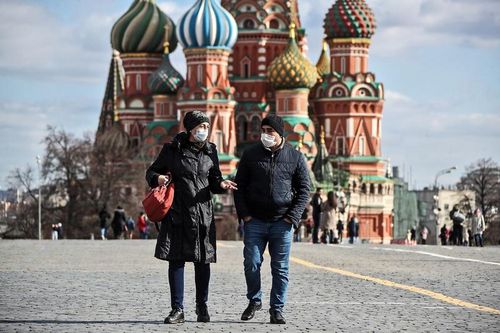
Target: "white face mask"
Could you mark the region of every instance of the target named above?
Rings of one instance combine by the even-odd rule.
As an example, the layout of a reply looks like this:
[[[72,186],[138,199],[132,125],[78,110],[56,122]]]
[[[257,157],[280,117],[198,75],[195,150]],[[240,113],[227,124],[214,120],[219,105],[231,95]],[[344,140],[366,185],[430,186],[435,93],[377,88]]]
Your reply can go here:
[[[208,136],[208,129],[197,129],[193,135],[194,139],[198,142],[202,142],[206,140]]]
[[[274,136],[264,133],[262,133],[261,136],[261,141],[263,145],[267,148],[270,148],[276,145],[276,140]]]

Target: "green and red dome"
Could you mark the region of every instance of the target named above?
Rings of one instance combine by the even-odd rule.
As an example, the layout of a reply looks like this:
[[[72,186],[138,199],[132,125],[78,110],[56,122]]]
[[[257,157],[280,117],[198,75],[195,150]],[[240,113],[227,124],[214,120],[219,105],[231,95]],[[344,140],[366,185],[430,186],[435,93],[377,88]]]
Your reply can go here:
[[[335,38],[370,38],[375,32],[376,24],[374,15],[372,11],[368,6],[365,0],[337,0],[327,13],[324,22],[324,26],[325,34],[328,39]]]

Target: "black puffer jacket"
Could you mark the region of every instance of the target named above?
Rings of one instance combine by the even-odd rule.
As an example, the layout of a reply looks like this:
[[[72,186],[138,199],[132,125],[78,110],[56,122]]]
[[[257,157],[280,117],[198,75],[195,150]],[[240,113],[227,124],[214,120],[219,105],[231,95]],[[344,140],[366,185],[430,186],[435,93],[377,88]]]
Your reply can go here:
[[[182,132],[175,137],[172,143],[164,145],[157,159],[148,169],[146,173],[146,179],[151,187],[156,187],[158,183],[158,176],[170,172],[175,186],[174,201],[171,209],[162,222],[160,232],[157,239],[155,254],[156,258],[170,261],[177,260],[193,262],[212,263],[216,261],[216,244],[215,223],[211,198],[213,193],[225,193],[219,184],[223,179],[221,174],[215,145],[207,142],[199,151],[188,140],[188,133]]]
[[[297,226],[301,216],[309,199],[310,185],[306,162],[303,155],[289,144],[285,142],[282,148],[273,153],[260,143],[251,146],[245,150],[240,162],[235,180],[238,186],[238,190],[234,192],[234,196],[237,213],[240,218],[248,216],[266,220],[276,220],[287,217]]]

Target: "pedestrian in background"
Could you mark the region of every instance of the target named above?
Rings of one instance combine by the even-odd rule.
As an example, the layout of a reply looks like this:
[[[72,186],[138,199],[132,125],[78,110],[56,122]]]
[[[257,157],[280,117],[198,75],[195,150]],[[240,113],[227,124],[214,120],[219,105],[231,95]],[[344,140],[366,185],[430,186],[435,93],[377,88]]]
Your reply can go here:
[[[107,220],[112,217],[111,216],[107,210],[107,209],[106,205],[103,205],[103,206],[99,213],[100,231],[102,241],[107,239],[107,229],[108,227]]]
[[[123,237],[123,233],[126,228],[126,218],[124,209],[120,206],[116,206],[118,207],[115,209],[113,218],[111,223],[111,227],[113,231],[114,239],[119,239]]]
[[[51,225],[52,233],[51,231],[52,240],[58,240],[58,233],[57,228],[58,230],[58,226],[57,224],[53,224]]]
[[[133,235],[135,228],[135,223],[134,219],[130,216],[127,221],[127,227],[128,237],[129,239],[133,239]]]
[[[321,206],[323,202],[323,200],[321,196],[321,188],[318,187],[310,202],[310,203],[312,207],[313,223],[313,229],[312,233],[313,241],[314,244],[319,243],[319,239],[318,237],[320,227],[321,211]]]
[[[171,181],[175,184],[175,193],[172,206],[162,221],[156,244],[155,257],[159,259],[168,261],[168,277],[170,290],[171,310],[163,323],[170,324],[184,323],[184,270],[186,262],[194,262],[196,297],[196,313],[198,322],[210,322],[210,317],[207,304],[210,278],[210,264],[216,262],[216,237],[214,211],[212,193],[224,193],[229,189],[236,189],[236,184],[229,180],[224,180],[220,171],[218,156],[215,144],[208,141],[210,121],[207,115],[200,111],[192,111],[185,114],[182,122],[187,132],[182,132],[175,136],[171,143],[165,144],[154,162],[148,169],[146,173],[146,180],[151,188],[166,185]]]
[[[423,226],[420,233],[421,239],[421,243],[422,245],[426,245],[426,243],[429,231],[427,227],[425,226]]]
[[[414,225],[411,229],[411,245],[416,245],[416,228]]]
[[[475,246],[477,247],[478,246],[483,247],[483,233],[485,229],[485,224],[484,217],[480,209],[476,208],[473,215],[472,219],[472,223],[471,230],[472,228],[472,233],[474,236]]]
[[[446,244],[447,246],[447,236],[448,230],[447,232],[446,224],[444,224],[440,231],[439,237],[441,241],[441,245],[445,246]]]
[[[286,324],[283,314],[289,279],[288,275],[290,250],[292,241],[293,226],[297,227],[309,199],[310,187],[309,176],[306,162],[301,152],[294,149],[284,138],[284,123],[282,118],[271,114],[261,121],[261,142],[253,145],[245,150],[239,164],[235,180],[239,188],[234,194],[235,205],[239,218],[243,220],[245,232],[244,243],[244,268],[247,287],[247,298],[249,302],[241,317],[242,321],[253,319],[256,311],[261,309],[262,303],[261,277],[260,273],[265,249],[267,244],[271,260],[272,288],[270,298],[270,323],[275,324]]]
[[[338,239],[340,244],[341,244],[343,240],[344,224],[342,220],[340,219],[339,219],[336,227],[338,234]]]
[[[337,219],[337,204],[335,200],[334,193],[332,190],[327,193],[327,200],[321,204],[321,218],[320,227],[323,233],[322,237],[322,242],[326,244],[328,242],[333,245],[334,237],[335,222]]]
[[[459,205],[454,205],[452,210],[450,211],[449,216],[450,218],[453,222],[453,244],[456,245],[463,245],[463,226],[462,224],[465,220],[465,216],[460,210],[458,206]]]
[[[138,217],[137,220],[137,226],[139,233],[140,239],[148,239],[148,224],[146,220],[146,214],[145,216],[144,212],[140,212]]]
[[[354,214],[351,218],[348,223],[348,229],[349,243],[352,244],[354,243],[354,239],[356,238],[357,227],[355,226],[359,225],[358,220],[356,214]]]

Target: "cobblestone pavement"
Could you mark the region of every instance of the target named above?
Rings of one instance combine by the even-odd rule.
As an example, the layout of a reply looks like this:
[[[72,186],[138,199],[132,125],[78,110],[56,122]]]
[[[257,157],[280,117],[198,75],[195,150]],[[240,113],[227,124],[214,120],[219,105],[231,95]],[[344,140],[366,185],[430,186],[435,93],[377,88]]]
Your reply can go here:
[[[348,245],[333,246],[298,243],[293,244],[288,301],[285,311],[287,325],[270,325],[266,307],[250,322],[240,322],[240,316],[247,304],[242,261],[242,242],[218,242],[218,264],[212,265],[209,306],[212,323],[197,323],[194,311],[194,288],[193,265],[186,264],[185,310],[187,323],[177,325],[163,325],[163,319],[169,312],[169,296],[167,280],[167,264],[152,257],[155,241],[94,241],[64,240],[60,241],[0,240],[0,332],[268,332],[402,332],[500,332],[500,247],[478,248],[422,246]],[[271,281],[268,255],[264,260],[262,276],[265,306],[268,302]],[[415,287],[440,294],[423,294],[414,291]],[[379,278],[372,281],[364,277]],[[478,309],[471,305],[484,306]]]

